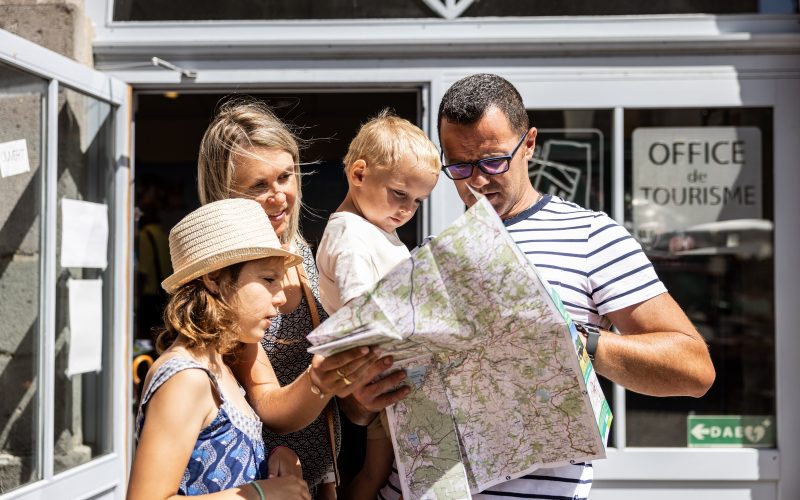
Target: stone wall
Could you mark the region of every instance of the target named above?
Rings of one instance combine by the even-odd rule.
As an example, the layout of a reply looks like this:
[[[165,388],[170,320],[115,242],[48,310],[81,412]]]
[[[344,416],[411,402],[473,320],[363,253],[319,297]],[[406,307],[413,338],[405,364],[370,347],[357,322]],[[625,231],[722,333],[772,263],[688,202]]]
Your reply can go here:
[[[89,66],[93,66],[92,47],[92,23],[86,15],[83,0],[0,0],[0,28]]]

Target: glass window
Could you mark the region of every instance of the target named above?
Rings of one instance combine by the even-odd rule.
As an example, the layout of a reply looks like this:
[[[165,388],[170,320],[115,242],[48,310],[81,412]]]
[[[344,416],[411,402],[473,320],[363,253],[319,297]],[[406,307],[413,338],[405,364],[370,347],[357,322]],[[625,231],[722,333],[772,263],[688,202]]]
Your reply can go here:
[[[447,13],[461,13],[459,17],[518,17],[689,14],[797,13],[797,5],[791,0],[733,0],[726,2],[714,0],[655,0],[647,2],[616,1],[608,2],[596,2],[588,0],[575,0],[568,2],[528,2],[516,0],[461,0],[457,3],[450,0],[386,0],[379,2],[358,2],[347,0],[275,0],[267,2],[245,1],[220,2],[209,0],[160,2],[156,0],[114,0],[114,21],[221,20],[304,20],[427,18],[451,17]]]
[[[42,163],[45,156],[43,136],[44,113],[47,87],[46,81],[0,63],[0,194],[0,321],[0,449],[0,495],[41,478],[39,447],[39,406],[40,382],[38,377],[40,321],[40,288],[34,284],[40,283],[41,251]]]
[[[653,0],[645,2],[627,1],[615,1],[599,2],[588,0],[574,0],[567,2],[527,2],[515,0],[474,0],[461,17],[518,16],[574,16],[684,14],[700,13],[713,14],[759,13],[759,0],[733,0],[722,2],[715,0],[685,0],[681,1],[665,0]]]
[[[538,128],[534,154],[529,164],[529,177],[533,186],[540,192],[552,194],[590,209],[607,212],[611,206],[611,149],[613,111],[608,109],[600,110],[583,109],[579,110],[528,110],[529,126]],[[613,384],[600,375],[599,380],[608,404],[613,408]],[[615,436],[612,428],[608,440],[610,446],[614,446]]]
[[[272,0],[267,2],[257,1],[231,1],[199,0],[166,2],[155,0],[114,0],[114,21],[208,20],[256,20],[347,19],[414,18],[439,17],[421,0],[391,0],[356,2],[349,0]]]
[[[607,211],[611,204],[611,158],[612,110],[559,110],[555,111],[528,111],[530,126],[537,128],[536,148],[529,166],[529,176],[534,187],[539,191],[552,194],[594,210]]]
[[[113,299],[112,266],[102,269],[79,267],[62,268],[60,256],[63,218],[62,199],[80,200],[108,205],[108,213],[113,214],[113,182],[115,169],[113,146],[113,113],[110,105],[75,91],[62,88],[59,93],[58,177],[57,196],[59,211],[57,227],[56,338],[54,427],[54,472],[58,473],[88,461],[97,456],[109,452],[111,444],[110,429],[111,352]],[[102,279],[102,371],[68,375],[69,352],[72,346],[69,312],[69,280],[83,280]],[[108,238],[108,256],[112,255],[114,241]],[[113,235],[113,227],[109,227],[109,235]]]
[[[712,439],[707,426],[690,422],[701,416],[756,417],[764,429],[745,438],[729,426],[730,440],[746,446],[774,446],[775,384],[775,303],[774,299],[772,109],[720,108],[711,109],[657,109],[625,111],[626,225],[642,244],[663,282],[708,343],[717,374],[715,383],[704,398],[653,398],[627,392],[627,445],[632,446],[672,446],[703,445]]]

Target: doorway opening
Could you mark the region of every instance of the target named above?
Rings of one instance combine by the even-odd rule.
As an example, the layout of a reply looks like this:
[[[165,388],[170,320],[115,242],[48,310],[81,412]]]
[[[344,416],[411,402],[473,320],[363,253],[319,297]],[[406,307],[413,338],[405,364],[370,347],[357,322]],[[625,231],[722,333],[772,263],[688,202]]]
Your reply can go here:
[[[168,273],[168,252],[159,259],[157,247],[162,246],[170,228],[189,212],[199,206],[196,168],[199,145],[203,134],[219,105],[233,95],[229,93],[192,93],[149,91],[136,94],[134,106],[135,138],[135,204],[137,209],[135,274],[138,280],[146,273],[162,274],[158,282]],[[306,208],[301,215],[301,231],[315,251],[329,216],[344,198],[347,188],[342,161],[350,141],[363,123],[388,106],[399,116],[419,125],[421,121],[421,92],[417,88],[402,90],[365,90],[303,91],[251,93],[247,96],[263,101],[307,143],[301,152],[303,202]],[[160,308],[152,304],[151,294],[159,290],[146,290],[142,285],[136,286],[134,307],[136,351],[145,352],[154,340],[152,330],[161,323]],[[397,231],[400,238],[411,249],[419,242],[421,218],[419,214]]]

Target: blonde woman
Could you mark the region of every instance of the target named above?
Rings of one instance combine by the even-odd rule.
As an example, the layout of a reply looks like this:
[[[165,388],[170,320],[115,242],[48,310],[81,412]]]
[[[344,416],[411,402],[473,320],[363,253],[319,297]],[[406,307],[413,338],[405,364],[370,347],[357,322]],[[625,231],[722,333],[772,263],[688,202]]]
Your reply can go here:
[[[327,317],[319,301],[318,277],[312,253],[299,231],[301,196],[299,150],[296,138],[282,122],[262,103],[251,100],[235,100],[222,106],[207,129],[201,144],[198,165],[198,186],[201,203],[207,203],[226,198],[245,198],[257,201],[269,218],[271,225],[285,247],[302,256],[302,263],[288,270],[282,282],[286,298],[277,317],[266,331],[261,343],[246,346],[233,369],[247,390],[249,400],[268,428],[263,435],[268,446],[285,445],[296,451],[302,463],[304,475],[314,498],[326,499],[335,498],[336,464],[340,435],[338,407],[334,396],[345,397],[360,389],[391,364],[391,359],[379,359],[377,349],[354,349],[326,359],[308,354],[306,335]],[[279,402],[293,408],[282,417],[274,413],[276,386],[301,386],[301,390],[292,393],[292,399]],[[344,364],[333,372],[329,368],[340,363]],[[339,387],[336,391],[325,389],[325,385]]]

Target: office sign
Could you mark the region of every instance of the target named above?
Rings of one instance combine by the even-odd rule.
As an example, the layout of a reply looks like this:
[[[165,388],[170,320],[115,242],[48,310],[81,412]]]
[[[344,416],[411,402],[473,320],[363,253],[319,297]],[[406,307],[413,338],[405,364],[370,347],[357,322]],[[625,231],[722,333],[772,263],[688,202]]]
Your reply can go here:
[[[632,135],[632,156],[633,160],[632,193],[634,235],[644,243],[651,241],[659,235],[678,231],[700,224],[741,219],[762,219],[762,147],[760,130],[755,127],[700,127],[660,128],[637,128]]]
[[[687,443],[689,447],[776,447],[774,416],[743,416],[739,415],[725,416],[699,416],[689,415],[687,419]]]

